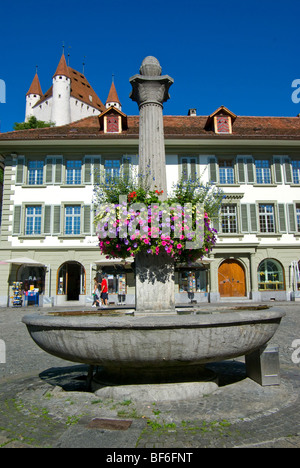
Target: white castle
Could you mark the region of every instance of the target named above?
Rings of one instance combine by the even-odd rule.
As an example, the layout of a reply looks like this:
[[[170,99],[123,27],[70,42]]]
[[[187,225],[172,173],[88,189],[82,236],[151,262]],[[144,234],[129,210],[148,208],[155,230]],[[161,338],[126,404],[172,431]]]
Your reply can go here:
[[[98,115],[110,107],[113,106],[121,110],[121,105],[118,98],[114,83],[112,83],[105,107],[83,74],[67,65],[64,53],[61,58],[55,73],[52,79],[52,85],[48,91],[44,94],[41,87],[37,72],[26,95],[26,104],[25,121],[28,121],[31,116],[35,116],[39,120],[48,122],[51,121],[57,126],[65,125],[86,117]]]

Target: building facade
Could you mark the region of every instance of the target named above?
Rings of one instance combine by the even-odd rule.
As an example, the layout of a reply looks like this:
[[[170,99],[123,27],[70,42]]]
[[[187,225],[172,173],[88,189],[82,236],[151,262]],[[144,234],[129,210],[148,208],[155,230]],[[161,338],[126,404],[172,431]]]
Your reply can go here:
[[[56,127],[12,132],[0,135],[0,153],[5,162],[0,254],[0,274],[1,282],[0,305],[13,304],[15,283],[22,283],[22,295],[32,288],[39,291],[39,303],[44,306],[77,304],[86,305],[91,304],[95,276],[104,272],[108,274],[110,303],[135,303],[135,280],[132,262],[110,261],[100,255],[93,221],[94,217],[93,193],[100,173],[116,176],[124,165],[133,168],[138,166],[139,117],[123,114],[114,85],[110,92],[106,107],[99,113],[68,124]],[[201,176],[203,182],[209,182],[221,188],[225,194],[216,228],[218,232],[218,241],[206,262],[199,262],[191,266],[181,265],[176,266],[175,297],[178,304],[194,302],[295,300],[300,294],[299,264],[300,256],[300,119],[296,117],[241,117],[222,106],[209,116],[198,116],[194,108],[185,116],[164,116],[164,128],[168,190],[183,174],[188,177]]]

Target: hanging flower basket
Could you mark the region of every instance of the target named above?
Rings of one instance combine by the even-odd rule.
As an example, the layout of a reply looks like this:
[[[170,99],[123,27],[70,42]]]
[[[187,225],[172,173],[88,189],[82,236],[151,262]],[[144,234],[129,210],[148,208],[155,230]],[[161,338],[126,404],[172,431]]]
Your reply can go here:
[[[95,220],[101,253],[110,259],[125,259],[129,257],[135,257],[138,253],[143,252],[153,256],[166,253],[178,263],[190,263],[200,259],[211,251],[217,240],[216,236],[217,232],[212,226],[211,219],[218,211],[223,195],[220,191],[215,191],[208,185],[204,185],[198,181],[189,182],[181,181],[175,186],[171,195],[164,200],[164,191],[158,188],[152,191],[140,185],[135,186],[120,184],[120,178],[113,186],[109,185],[99,187],[96,199],[98,210]]]

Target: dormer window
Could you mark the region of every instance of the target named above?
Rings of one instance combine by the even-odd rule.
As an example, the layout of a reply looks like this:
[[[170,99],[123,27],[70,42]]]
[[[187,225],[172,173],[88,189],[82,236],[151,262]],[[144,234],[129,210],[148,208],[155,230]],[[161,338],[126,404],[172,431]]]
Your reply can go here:
[[[108,115],[106,118],[106,129],[108,133],[118,133],[119,131],[119,116],[115,115]]]
[[[221,106],[212,114],[208,117],[205,129],[209,131],[212,131],[217,134],[231,134],[232,130],[233,124],[237,116],[230,111],[230,110],[223,106]]]
[[[104,112],[99,115],[100,129],[104,131],[104,133],[120,133],[128,128],[127,121],[127,116],[115,107],[110,107]]]
[[[218,133],[232,133],[231,128],[231,117],[227,116],[219,115],[220,116],[215,116],[214,121],[215,119],[214,125],[215,123],[215,132]]]

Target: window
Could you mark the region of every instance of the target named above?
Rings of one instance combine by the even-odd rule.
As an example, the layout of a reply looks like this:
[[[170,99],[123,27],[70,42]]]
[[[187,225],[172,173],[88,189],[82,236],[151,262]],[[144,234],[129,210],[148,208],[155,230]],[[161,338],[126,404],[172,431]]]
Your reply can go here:
[[[37,235],[41,234],[42,209],[42,207],[38,205],[36,206],[27,206],[25,212],[25,234],[28,235]]]
[[[44,162],[42,161],[29,161],[28,166],[28,184],[31,185],[39,185],[43,184],[43,172]]]
[[[22,265],[18,271],[17,277],[18,281],[22,282],[24,291],[29,291],[31,286],[38,289],[40,294],[45,292],[45,267],[39,267],[26,265]]]
[[[222,233],[237,233],[237,218],[236,205],[222,205],[221,208],[221,227]]]
[[[260,232],[263,233],[274,233],[275,231],[275,226],[274,209],[274,205],[270,204],[260,204],[259,207],[259,214]]]
[[[278,261],[271,259],[266,259],[259,265],[258,272],[258,280],[259,290],[285,290],[283,269]]]
[[[118,133],[119,129],[119,117],[115,115],[108,115],[107,118],[107,132],[116,133]]]
[[[111,180],[119,177],[120,173],[120,168],[121,164],[120,160],[116,159],[106,159],[104,163],[105,174],[105,178],[106,182],[110,182]]]
[[[297,227],[297,231],[300,232],[300,204],[297,204],[296,207],[296,215]]]
[[[68,235],[79,235],[81,232],[80,225],[81,227],[81,206],[77,206],[67,205],[69,206],[65,206],[65,234]]]
[[[256,171],[256,175],[257,183],[260,184],[271,184],[271,175],[270,162],[267,160],[257,160],[255,161]]]
[[[80,160],[68,160],[66,163],[66,183],[69,185],[76,185],[81,184],[81,164],[82,164]]]
[[[292,163],[292,167],[293,183],[295,184],[299,184],[300,182],[300,160],[293,160]]]
[[[195,157],[185,157],[181,159],[182,171],[182,175],[183,179],[187,181],[188,180],[195,181],[197,177],[197,172],[196,167],[197,161]]]
[[[186,292],[190,293],[201,292],[206,292],[207,288],[207,276],[206,270],[196,270],[192,271],[179,271],[179,292]]]
[[[215,118],[215,129],[216,133],[231,133],[231,118],[228,116],[224,116],[220,115],[216,117]]]
[[[233,161],[225,160],[220,160],[219,163],[219,176],[220,184],[234,184],[235,180],[234,175],[234,168]]]

